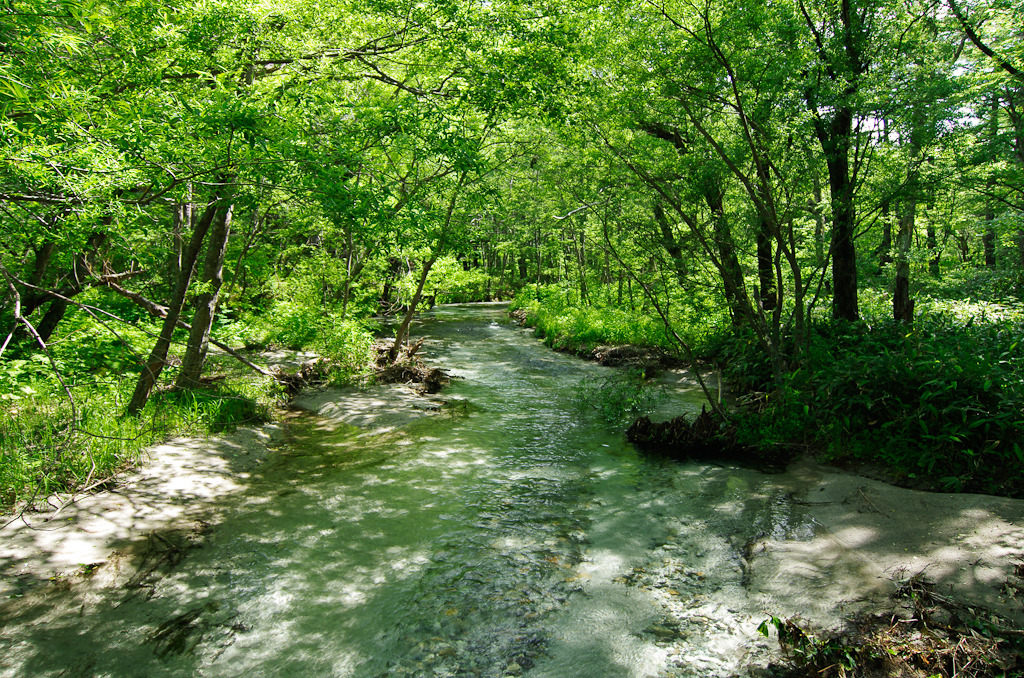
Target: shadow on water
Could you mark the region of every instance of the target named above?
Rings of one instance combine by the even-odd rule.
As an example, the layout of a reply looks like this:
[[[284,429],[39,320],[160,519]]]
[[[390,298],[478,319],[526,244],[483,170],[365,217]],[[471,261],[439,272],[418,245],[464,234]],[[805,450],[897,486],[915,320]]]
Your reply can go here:
[[[817,497],[814,470],[770,478],[751,470],[643,459],[617,434],[585,418],[572,403],[579,380],[604,368],[549,352],[525,332],[502,324],[503,308],[439,308],[422,327],[430,359],[457,377],[444,397],[462,404],[404,424],[369,429],[352,426],[343,406],[330,417],[298,416],[289,423],[280,455],[254,473],[212,530],[197,529],[136,543],[121,557],[125,567],[115,585],[51,588],[5,605],[0,676],[241,676],[503,676],[564,677],[732,675],[748,663],[766,663],[774,651],[755,633],[766,612],[783,613],[813,604],[831,606],[849,591],[816,587],[829,568],[804,552],[805,569],[783,569],[766,554],[849,537],[854,532],[828,531],[807,512],[811,501],[833,501],[850,527],[866,515],[842,496]],[[844,587],[877,575],[872,572],[847,579]],[[871,505],[881,505],[870,488],[861,491]]]

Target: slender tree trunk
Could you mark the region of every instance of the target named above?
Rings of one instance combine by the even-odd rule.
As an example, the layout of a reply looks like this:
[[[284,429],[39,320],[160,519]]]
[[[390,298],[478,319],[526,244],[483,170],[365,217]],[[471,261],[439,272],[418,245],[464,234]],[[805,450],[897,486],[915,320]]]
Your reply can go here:
[[[815,220],[814,239],[815,265],[820,268],[826,264],[824,244],[825,221],[823,211],[823,203],[822,188],[818,168],[809,145],[806,150],[812,185],[812,194],[808,201],[808,208]]]
[[[996,216],[995,207],[995,201],[989,196],[986,200],[985,221],[985,229],[982,237],[985,263],[986,267],[992,269],[996,268],[996,243],[995,220]],[[997,141],[999,130],[999,113],[1000,99],[999,95],[993,95],[991,102],[988,125],[989,143],[994,147]],[[995,186],[995,176],[990,176],[986,182],[986,187],[990,192]]]
[[[910,325],[913,321],[913,314],[914,302],[910,297],[910,267],[909,254],[914,230],[916,207],[916,201],[912,197],[904,206],[904,210],[900,217],[897,244],[896,274],[893,298],[893,312],[895,321]]]
[[[941,251],[938,244],[938,240],[933,219],[928,219],[926,214],[925,224],[926,236],[926,245],[931,255],[929,262],[929,271],[930,275],[937,278],[941,276],[941,270],[940,266],[941,258]]]
[[[681,285],[685,285],[687,277],[687,266],[680,246],[675,237],[660,200],[656,200],[653,209],[655,220],[660,232],[662,245],[670,256],[676,277]]]
[[[756,244],[758,271],[759,290],[762,307],[767,311],[775,309],[778,301],[778,292],[775,283],[774,259],[772,249],[772,236],[769,222],[765,217],[759,215],[756,236]]]
[[[80,293],[85,287],[85,281],[98,250],[106,240],[108,234],[100,232],[96,232],[90,235],[84,252],[76,257],[72,264],[67,288],[62,290],[62,298],[53,298],[42,319],[36,326],[36,331],[39,337],[44,343],[48,341],[66,313],[70,303],[67,299]],[[110,217],[103,219],[105,225],[109,225]]]
[[[234,204],[228,203],[220,208],[211,229],[203,269],[202,281],[206,287],[196,298],[196,307],[180,372],[175,382],[175,389],[194,388],[198,386],[209,345],[209,337],[216,311],[223,279],[224,261],[229,238]]]
[[[396,335],[395,340],[388,354],[388,362],[394,362],[397,357],[398,351],[408,334],[411,323],[422,295],[422,291],[430,271],[437,258],[442,254],[446,246],[446,235],[449,230],[457,201],[466,178],[466,174],[462,173],[453,191],[448,204],[444,223],[440,231],[440,237],[436,248],[429,259],[425,262],[412,300],[401,325]]]
[[[179,319],[198,256],[210,226],[217,213],[218,199],[216,196],[207,206],[203,214],[194,226],[188,243],[183,250],[182,264],[161,330],[139,377],[131,400],[127,408],[128,413],[138,413],[145,405],[165,365],[175,329]]]
[[[875,251],[876,257],[879,263],[879,274],[892,260],[891,252],[892,248],[892,223],[890,217],[890,201],[887,199],[882,202],[881,208],[882,224],[883,229],[881,241]]]
[[[393,363],[396,359],[401,345],[405,340],[408,335],[410,326],[420,301],[425,283],[429,275],[431,269],[437,258],[436,252],[424,264],[413,297],[397,333],[393,344],[388,353],[388,361]]]

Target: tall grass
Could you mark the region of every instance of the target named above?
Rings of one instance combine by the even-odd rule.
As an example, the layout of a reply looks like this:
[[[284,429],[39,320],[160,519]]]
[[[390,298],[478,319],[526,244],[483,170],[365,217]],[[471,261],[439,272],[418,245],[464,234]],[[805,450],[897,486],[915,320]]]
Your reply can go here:
[[[136,465],[146,448],[173,435],[201,435],[268,420],[272,403],[270,384],[246,380],[208,390],[157,393],[138,416],[126,416],[122,414],[134,382],[132,378],[114,382],[99,382],[71,387],[72,401],[59,389],[33,388],[33,394],[13,400],[8,398],[0,408],[0,511],[8,510],[17,505],[43,501],[54,494],[82,490],[103,482]]]

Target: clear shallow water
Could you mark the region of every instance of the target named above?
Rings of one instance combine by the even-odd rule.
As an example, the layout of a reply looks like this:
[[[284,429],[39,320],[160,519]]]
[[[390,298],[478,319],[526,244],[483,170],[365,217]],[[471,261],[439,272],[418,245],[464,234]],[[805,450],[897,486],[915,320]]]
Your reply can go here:
[[[579,381],[607,369],[553,352],[505,320],[503,306],[465,306],[436,308],[415,331],[430,337],[422,353],[457,377],[443,395],[456,405],[393,432],[376,434],[306,416],[293,421],[279,458],[264,468],[198,548],[186,552],[168,575],[137,581],[132,587],[40,601],[18,620],[24,631],[0,637],[1,675],[134,676],[580,676],[728,675],[746,662],[764,661],[770,650],[755,634],[761,601],[745,589],[744,545],[755,537],[810,535],[811,527],[762,475],[746,470],[670,463],[642,457],[617,433],[589,417],[576,406]],[[700,397],[687,390],[673,395],[677,408],[699,409]]]

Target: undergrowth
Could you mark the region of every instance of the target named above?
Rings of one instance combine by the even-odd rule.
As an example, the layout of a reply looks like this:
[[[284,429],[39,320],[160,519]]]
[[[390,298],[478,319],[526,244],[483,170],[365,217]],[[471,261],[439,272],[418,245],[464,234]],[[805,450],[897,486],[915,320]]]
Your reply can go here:
[[[137,464],[146,447],[176,435],[204,435],[267,421],[283,391],[274,379],[256,374],[212,347],[205,371],[218,377],[200,390],[172,391],[166,387],[174,380],[176,368],[171,364],[161,375],[161,384],[140,414],[128,417],[124,413],[136,381],[141,357],[147,353],[157,324],[147,318],[135,318],[133,324],[117,325],[116,334],[86,314],[74,312],[61,324],[61,332],[49,345],[48,356],[28,341],[12,344],[0,360],[0,513],[28,503],[38,503],[57,493],[80,491],[102,483]],[[307,315],[303,321],[315,329],[301,342],[287,342],[297,348],[310,348],[327,358],[331,369],[326,378],[336,383],[350,383],[368,369],[372,338],[367,328],[355,321],[339,321],[332,314]],[[251,319],[233,320],[228,312],[214,329],[214,335],[230,344],[257,347],[282,336],[287,319],[300,320],[295,314],[274,315],[260,324]],[[172,353],[184,349],[178,343]]]
[[[762,447],[791,443],[803,444],[822,451],[827,460],[878,463],[888,468],[900,480],[952,491],[971,491],[1024,497],[1024,376],[1020,367],[1024,330],[1018,323],[963,322],[946,314],[920,317],[911,329],[888,321],[872,327],[865,323],[816,323],[806,349],[794,361],[781,386],[768,382],[768,365],[753,341],[734,341],[725,352],[725,374],[745,391],[765,391],[761,407],[739,412],[739,442]]]
[[[1020,633],[1011,622],[983,610],[968,606],[936,593],[935,586],[918,575],[902,583],[894,595],[894,609],[887,613],[854,617],[842,629],[816,632],[798,619],[782,619],[773,616],[761,624],[759,631],[767,637],[774,633],[786,655],[787,665],[776,669],[774,674],[787,678],[820,677],[851,678],[874,678],[882,676],[901,676],[909,678],[1008,678],[1021,675],[1024,670],[1024,644]]]
[[[611,306],[576,306],[566,293],[555,288],[550,288],[538,299],[529,295],[517,297],[511,306],[511,310],[524,312],[524,324],[533,328],[535,335],[543,339],[546,345],[554,349],[579,354],[589,354],[598,346],[628,344],[662,349],[673,354],[677,348],[660,320],[649,315]]]
[[[780,450],[814,452],[828,461],[874,467],[902,484],[948,491],[969,491],[1024,498],[1024,310],[1012,296],[996,304],[969,296],[952,300],[920,292],[917,297],[918,312],[911,327],[891,321],[891,299],[883,289],[865,288],[861,294],[863,321],[851,323],[816,317],[810,322],[806,341],[789,353],[781,381],[775,382],[767,354],[754,335],[718,324],[715,335],[700,334],[708,328],[674,327],[683,336],[696,336],[700,354],[713,357],[742,404],[732,413],[736,442],[776,459]],[[672,350],[669,335],[658,318],[611,307],[577,307],[567,292],[548,287],[538,296],[524,296],[512,304],[522,319],[553,348],[586,354],[598,345],[626,343]],[[965,289],[986,291],[1000,280],[974,279],[960,284]],[[794,337],[787,338],[787,346],[795,347]]]

